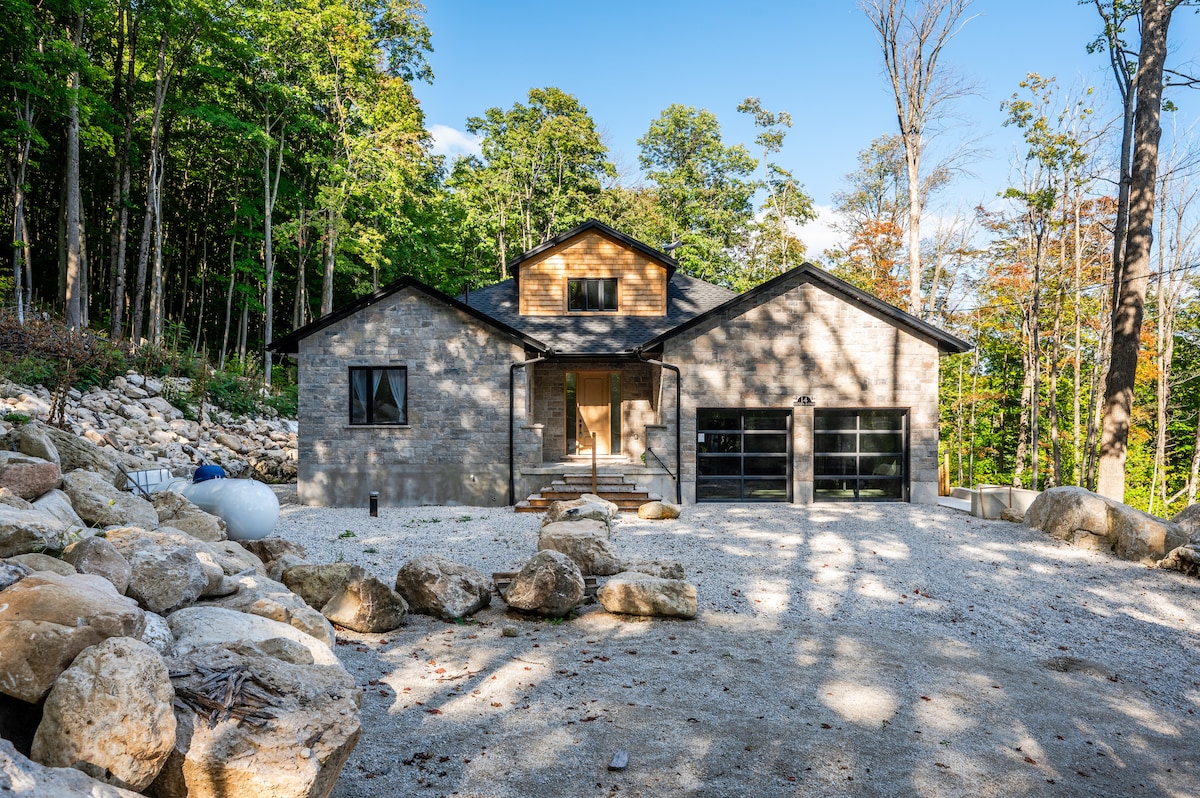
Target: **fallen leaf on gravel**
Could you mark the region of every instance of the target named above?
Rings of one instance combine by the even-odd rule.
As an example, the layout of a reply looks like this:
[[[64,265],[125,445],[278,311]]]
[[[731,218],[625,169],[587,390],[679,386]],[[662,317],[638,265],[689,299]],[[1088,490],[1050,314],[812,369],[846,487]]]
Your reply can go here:
[[[1037,764],[1036,760],[1035,760],[1028,756],[1024,756],[1024,761],[1029,764],[1035,765]]]
[[[831,729],[832,727],[829,723],[825,723],[820,724],[820,725],[822,729]]]
[[[432,708],[428,708],[424,710],[427,714],[439,715],[443,713],[440,709]]]
[[[933,701],[930,697],[922,695],[921,697],[920,695],[920,699],[924,701]]]
[[[939,762],[934,762],[935,766],[946,769],[949,769],[950,766]]]

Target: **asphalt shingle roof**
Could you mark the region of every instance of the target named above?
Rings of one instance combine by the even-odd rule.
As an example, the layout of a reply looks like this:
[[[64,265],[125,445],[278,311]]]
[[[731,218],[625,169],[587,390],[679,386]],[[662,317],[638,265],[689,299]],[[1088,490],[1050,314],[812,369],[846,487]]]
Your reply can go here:
[[[664,316],[573,315],[555,316],[523,316],[519,314],[516,282],[512,279],[471,291],[469,295],[459,295],[458,300],[510,327],[545,344],[559,354],[614,354],[628,352],[690,320],[723,304],[737,295],[725,288],[676,272],[668,283],[668,313]]]

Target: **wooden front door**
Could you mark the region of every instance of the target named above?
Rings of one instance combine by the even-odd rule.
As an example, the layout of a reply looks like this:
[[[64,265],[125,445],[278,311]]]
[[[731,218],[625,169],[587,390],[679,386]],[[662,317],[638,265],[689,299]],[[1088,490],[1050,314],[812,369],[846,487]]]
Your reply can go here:
[[[606,455],[611,453],[611,389],[610,374],[606,372],[579,372],[577,379],[577,433],[578,449],[579,453],[591,453],[592,433],[596,435],[596,455]]]

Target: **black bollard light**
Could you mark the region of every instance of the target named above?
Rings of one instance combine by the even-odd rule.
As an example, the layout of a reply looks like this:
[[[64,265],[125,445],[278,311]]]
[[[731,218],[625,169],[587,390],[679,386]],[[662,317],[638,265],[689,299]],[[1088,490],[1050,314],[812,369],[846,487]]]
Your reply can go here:
[[[369,513],[371,517],[378,517],[378,504],[379,494],[376,490],[369,493]]]

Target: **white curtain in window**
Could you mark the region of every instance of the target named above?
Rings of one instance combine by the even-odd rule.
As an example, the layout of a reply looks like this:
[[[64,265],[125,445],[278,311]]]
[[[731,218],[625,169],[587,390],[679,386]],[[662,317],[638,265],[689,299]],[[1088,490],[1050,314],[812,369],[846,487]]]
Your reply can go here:
[[[351,371],[352,402],[352,421],[366,422],[366,408],[368,403],[367,392],[367,374],[365,370],[360,369]]]
[[[388,380],[393,396],[394,401],[398,409],[398,421],[403,424],[406,420],[405,393],[406,371],[403,369],[387,369]]]

